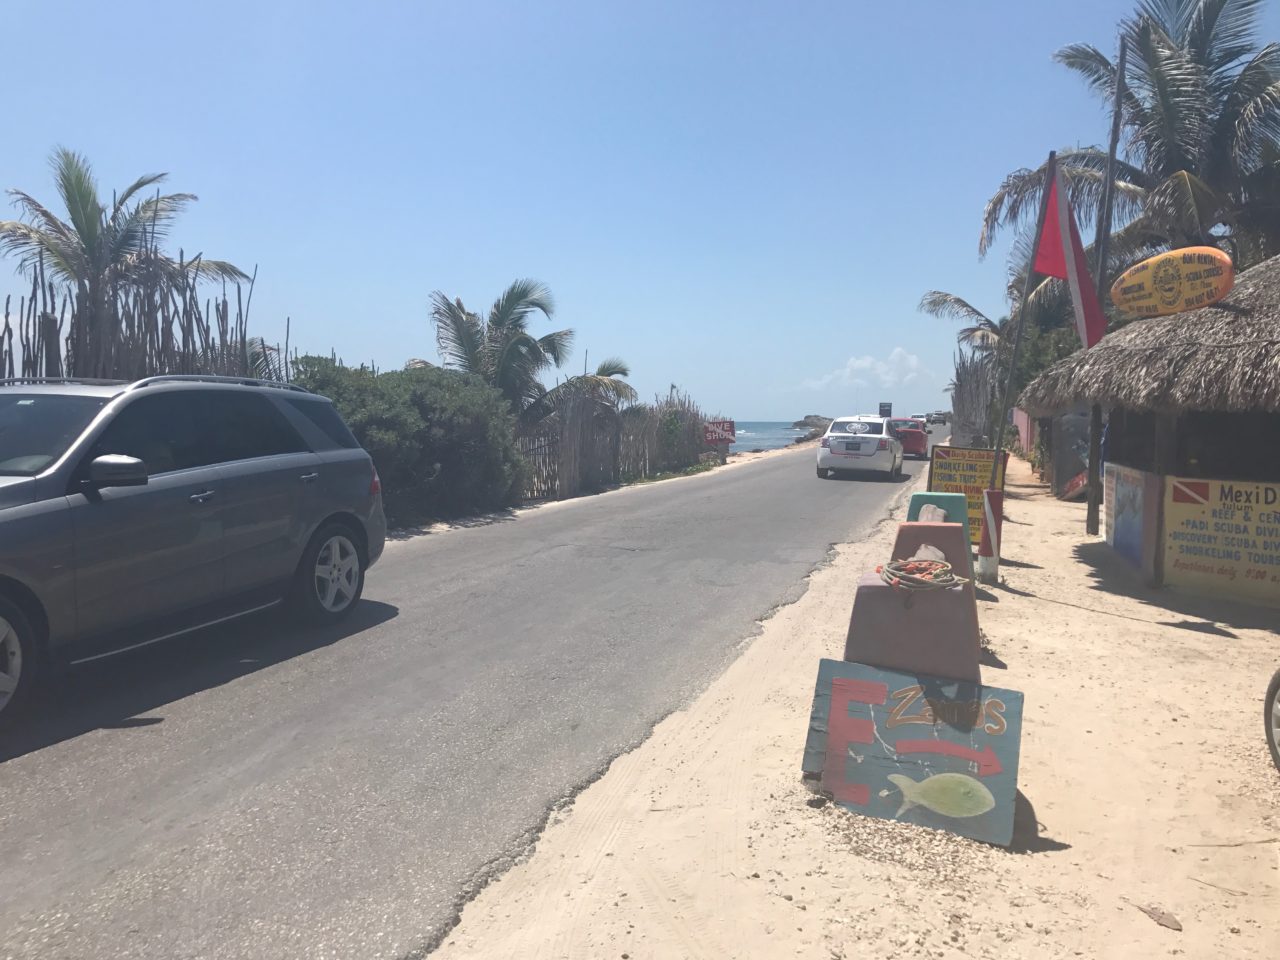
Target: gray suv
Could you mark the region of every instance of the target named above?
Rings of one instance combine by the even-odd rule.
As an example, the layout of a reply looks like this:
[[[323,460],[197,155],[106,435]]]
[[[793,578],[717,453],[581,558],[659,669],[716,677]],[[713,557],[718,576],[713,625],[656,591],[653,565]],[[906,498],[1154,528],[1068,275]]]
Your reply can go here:
[[[362,594],[365,572],[383,551],[386,529],[378,474],[330,401],[296,386],[230,378],[166,376],[128,383],[74,380],[0,380],[0,722],[15,715],[29,699],[44,668],[90,661],[282,605],[313,622],[337,621],[348,613]]]

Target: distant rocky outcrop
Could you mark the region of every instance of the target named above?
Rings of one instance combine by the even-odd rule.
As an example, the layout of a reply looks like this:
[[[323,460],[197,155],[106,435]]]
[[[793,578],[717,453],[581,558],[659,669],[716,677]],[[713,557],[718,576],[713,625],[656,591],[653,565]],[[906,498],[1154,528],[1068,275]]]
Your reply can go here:
[[[831,423],[833,418],[810,414],[792,424],[792,429],[802,429],[811,431],[816,429],[824,432]]]
[[[792,424],[793,429],[806,431],[804,435],[797,438],[794,442],[801,443],[819,438],[824,435],[833,418],[811,414]]]

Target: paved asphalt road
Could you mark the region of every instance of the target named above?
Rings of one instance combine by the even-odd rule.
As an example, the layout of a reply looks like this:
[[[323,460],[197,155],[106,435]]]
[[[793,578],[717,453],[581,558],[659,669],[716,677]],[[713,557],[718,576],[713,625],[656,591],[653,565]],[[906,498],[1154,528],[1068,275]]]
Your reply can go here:
[[[370,576],[365,601],[342,630],[317,635],[268,619],[84,668],[65,681],[46,716],[0,743],[0,958],[214,958],[395,958],[425,954],[450,926],[470,881],[502,869],[505,857],[526,847],[556,803],[571,796],[721,672],[770,609],[795,599],[832,542],[856,539],[881,517],[902,485],[878,480],[817,480],[811,451],[799,451],[703,477],[647,486],[539,509],[521,517],[394,543]]]

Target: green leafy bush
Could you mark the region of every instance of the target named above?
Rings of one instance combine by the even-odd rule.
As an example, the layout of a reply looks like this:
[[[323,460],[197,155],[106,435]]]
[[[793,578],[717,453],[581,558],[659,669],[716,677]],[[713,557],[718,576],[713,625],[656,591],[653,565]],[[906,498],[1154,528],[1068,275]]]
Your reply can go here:
[[[323,357],[302,357],[295,364],[295,383],[332,399],[362,446],[370,453],[382,479],[386,512],[395,523],[415,522],[429,518],[445,518],[507,507],[519,499],[525,466],[514,444],[514,417],[501,393],[473,375],[430,367],[376,374],[367,368],[349,368]]]

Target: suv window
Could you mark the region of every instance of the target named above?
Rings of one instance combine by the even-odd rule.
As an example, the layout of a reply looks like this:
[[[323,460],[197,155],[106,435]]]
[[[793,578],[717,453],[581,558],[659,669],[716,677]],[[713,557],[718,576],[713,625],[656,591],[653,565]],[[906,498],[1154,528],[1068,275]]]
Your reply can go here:
[[[14,394],[7,391],[0,398],[0,475],[34,475],[56,461],[78,437],[106,403],[106,398],[56,394]]]
[[[359,443],[344,422],[332,403],[317,399],[307,399],[299,397],[288,397],[286,401],[290,406],[304,415],[331,440],[341,448],[354,449],[359,448]]]
[[[118,413],[92,447],[88,460],[111,453],[137,458],[144,462],[151,476],[210,464],[213,459],[194,392],[170,392],[136,399]]]
[[[279,410],[267,399],[253,392],[225,390],[203,394],[210,431],[211,462],[226,462],[308,451],[308,446]]]

